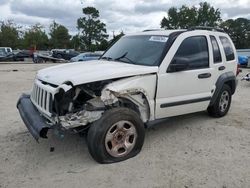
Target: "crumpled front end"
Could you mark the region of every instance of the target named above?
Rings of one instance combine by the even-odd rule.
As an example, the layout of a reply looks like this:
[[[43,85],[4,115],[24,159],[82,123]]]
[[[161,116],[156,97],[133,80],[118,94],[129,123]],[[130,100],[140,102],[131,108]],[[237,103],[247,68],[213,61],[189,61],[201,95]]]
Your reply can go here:
[[[105,111],[106,107],[103,101],[98,96],[101,92],[103,86],[111,81],[103,81],[96,83],[87,84],[79,86],[74,86],[70,83],[66,83],[59,86],[54,85],[44,82],[40,80],[36,79],[31,92],[30,95],[23,95],[18,99],[17,107],[22,118],[25,124],[32,135],[37,141],[40,137],[47,138],[47,133],[49,129],[56,129],[61,132],[67,130],[75,133],[87,128],[87,125],[101,118],[103,112]]]
[[[51,128],[55,128],[60,131],[68,131],[76,133],[87,130],[90,125],[101,118],[104,112],[110,109],[118,107],[124,107],[131,108],[139,114],[143,122],[154,119],[154,99],[156,76],[154,75],[145,75],[143,76],[139,76],[120,79],[115,79],[93,82],[76,86],[69,82],[65,82],[64,84],[58,86],[36,79],[30,96],[29,95],[23,96],[19,99],[17,106],[24,122],[29,130],[37,141],[39,137],[46,138],[47,131]]]

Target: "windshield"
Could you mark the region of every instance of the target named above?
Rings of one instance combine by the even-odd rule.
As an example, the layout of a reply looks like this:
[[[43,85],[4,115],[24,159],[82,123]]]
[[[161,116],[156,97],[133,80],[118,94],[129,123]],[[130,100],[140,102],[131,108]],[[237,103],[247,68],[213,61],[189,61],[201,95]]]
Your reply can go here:
[[[160,60],[166,43],[168,38],[167,36],[158,36],[145,35],[141,36],[127,36],[123,37],[114,44],[101,58],[101,59],[112,60],[120,61],[121,62],[134,64],[141,65],[153,66],[158,64]]]
[[[4,56],[5,54],[5,49],[1,48],[0,49],[0,56]]]
[[[85,53],[82,53],[76,56],[76,57],[80,58],[85,56]]]

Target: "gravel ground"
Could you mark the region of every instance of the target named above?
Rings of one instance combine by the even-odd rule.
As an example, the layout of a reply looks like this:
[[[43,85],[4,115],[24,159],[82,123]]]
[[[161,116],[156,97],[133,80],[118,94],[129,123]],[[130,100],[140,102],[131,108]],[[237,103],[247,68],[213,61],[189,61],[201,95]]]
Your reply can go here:
[[[7,187],[61,187],[88,187],[92,188],[99,187],[131,187],[140,187],[144,188],[159,187],[185,188],[196,187],[246,188],[250,187],[250,98],[250,82],[240,81],[236,93],[233,98],[232,105],[228,115],[219,119],[211,118],[204,112],[179,117],[171,118],[147,130],[144,146],[140,154],[133,158],[123,162],[107,165],[98,164],[89,155],[85,139],[76,135],[66,135],[64,139],[60,139],[51,133],[49,139],[41,140],[39,145],[28,132],[19,115],[15,106],[18,98],[22,92],[30,90],[37,70],[54,64],[0,64],[0,81],[0,110],[1,114],[0,119],[0,188]],[[240,77],[244,75],[248,70],[243,70]],[[54,151],[50,149],[54,147]]]

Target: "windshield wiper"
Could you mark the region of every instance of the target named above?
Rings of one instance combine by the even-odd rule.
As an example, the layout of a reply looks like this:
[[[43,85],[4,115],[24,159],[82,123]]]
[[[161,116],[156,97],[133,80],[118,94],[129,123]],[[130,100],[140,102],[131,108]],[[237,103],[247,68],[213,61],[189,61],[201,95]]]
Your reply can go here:
[[[109,61],[114,59],[110,57],[105,57],[107,56],[99,58],[102,59],[108,60]]]
[[[129,52],[125,52],[123,55],[113,60],[117,61],[121,61],[121,59],[127,59],[129,62],[122,61],[122,62],[136,64],[136,62],[135,62],[127,57],[126,57],[128,53]]]

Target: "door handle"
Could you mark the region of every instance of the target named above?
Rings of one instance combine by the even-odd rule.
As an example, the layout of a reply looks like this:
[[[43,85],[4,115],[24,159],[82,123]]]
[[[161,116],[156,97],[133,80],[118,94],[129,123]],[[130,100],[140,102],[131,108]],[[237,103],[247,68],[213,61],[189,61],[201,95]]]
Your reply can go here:
[[[211,77],[211,73],[202,73],[204,74],[199,74],[198,77],[200,79],[208,78]]]
[[[220,71],[225,70],[225,66],[221,66],[217,69]]]

